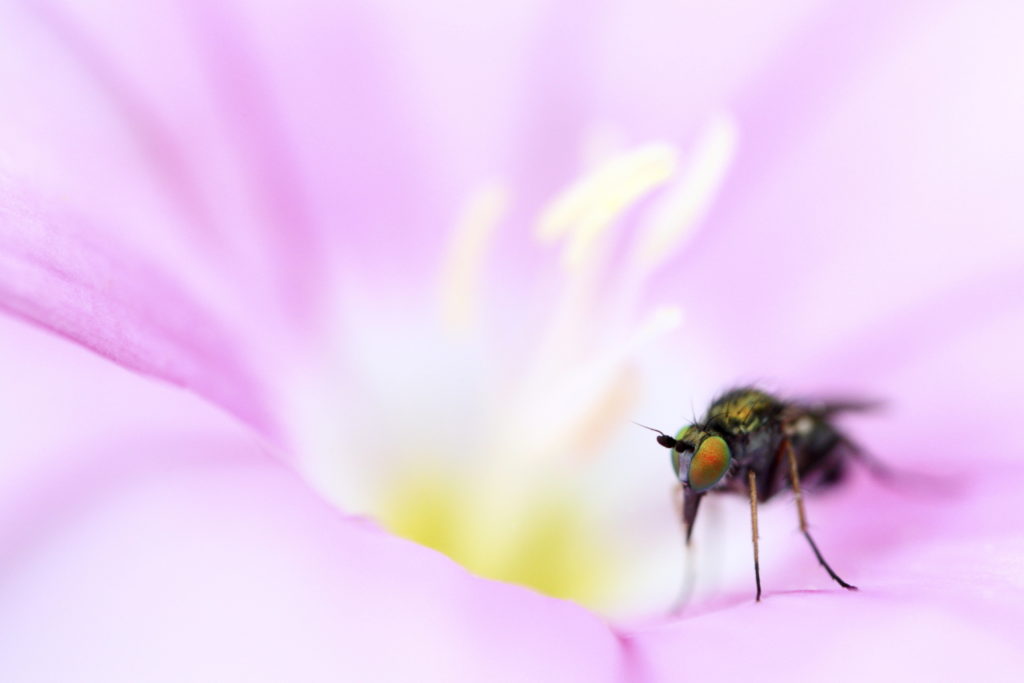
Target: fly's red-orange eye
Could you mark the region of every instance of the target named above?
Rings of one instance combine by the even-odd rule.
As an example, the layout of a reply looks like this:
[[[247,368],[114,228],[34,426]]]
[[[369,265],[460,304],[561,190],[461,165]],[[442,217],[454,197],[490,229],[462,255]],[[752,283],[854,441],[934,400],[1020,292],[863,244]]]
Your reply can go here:
[[[690,462],[688,472],[688,482],[691,489],[698,492],[706,490],[715,485],[728,471],[731,460],[731,453],[728,445],[722,437],[713,436],[707,438],[702,441]]]

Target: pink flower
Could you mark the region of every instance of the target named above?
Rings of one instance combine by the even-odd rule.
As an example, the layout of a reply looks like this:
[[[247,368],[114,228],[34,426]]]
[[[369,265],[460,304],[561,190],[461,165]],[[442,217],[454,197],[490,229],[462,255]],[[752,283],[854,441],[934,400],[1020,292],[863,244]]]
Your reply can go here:
[[[199,1],[117,6],[33,2],[0,8],[0,308],[16,317],[2,321],[4,388],[0,400],[0,680],[697,680],[746,678],[1011,678],[1020,670],[1024,570],[1019,458],[1012,428],[1020,408],[1024,234],[1019,193],[1023,107],[1017,6],[860,3],[637,8],[599,3],[482,5],[213,3]],[[684,569],[664,453],[630,418],[673,431],[726,385],[750,379],[792,394],[846,391],[886,399],[886,412],[849,423],[850,433],[896,467],[939,475],[955,485],[940,496],[891,492],[861,474],[835,495],[809,499],[809,516],[825,555],[861,592],[839,591],[815,564],[785,500],[761,510],[763,604],[754,604],[744,501],[722,500],[701,513],[696,538],[697,599],[680,618],[663,618]]]

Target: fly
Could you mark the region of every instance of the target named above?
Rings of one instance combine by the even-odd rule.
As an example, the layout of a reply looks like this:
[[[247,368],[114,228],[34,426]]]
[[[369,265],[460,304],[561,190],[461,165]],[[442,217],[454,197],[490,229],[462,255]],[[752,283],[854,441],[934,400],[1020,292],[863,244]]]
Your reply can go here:
[[[868,409],[874,404],[863,402],[804,402],[783,400],[751,386],[728,391],[712,403],[703,419],[683,428],[673,437],[649,427],[644,427],[658,433],[657,443],[670,450],[672,467],[683,489],[682,521],[688,546],[700,502],[707,493],[730,492],[749,496],[757,602],[762,593],[758,553],[757,506],[781,491],[791,488],[794,493],[801,531],[822,567],[837,584],[851,591],[857,588],[841,578],[826,561],[808,530],[802,483],[824,488],[835,485],[843,478],[849,457],[865,458],[863,452],[833,424],[833,418],[842,413]]]

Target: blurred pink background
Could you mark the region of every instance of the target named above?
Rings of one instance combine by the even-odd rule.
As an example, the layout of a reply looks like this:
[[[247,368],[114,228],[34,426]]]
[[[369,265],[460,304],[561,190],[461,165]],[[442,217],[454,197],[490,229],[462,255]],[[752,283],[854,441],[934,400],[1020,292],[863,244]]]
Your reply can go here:
[[[1024,154],[1021,29],[1024,11],[1016,2],[695,3],[193,2],[24,2],[0,7],[0,503],[0,680],[632,680],[828,679],[1016,680],[1024,660],[1024,517],[1016,504],[1024,462],[1015,438],[1024,381],[1024,207],[1019,200]],[[722,497],[701,513],[693,554],[683,557],[666,454],[631,419],[673,432],[726,387],[751,381],[788,396],[848,394],[884,400],[885,410],[843,425],[878,458],[953,484],[940,495],[890,491],[860,472],[840,492],[807,501],[813,531],[828,559],[862,591],[848,595],[829,582],[800,538],[790,500],[764,505],[760,530],[765,601],[754,605],[746,503]],[[697,573],[696,593],[686,613],[666,618],[687,561]]]

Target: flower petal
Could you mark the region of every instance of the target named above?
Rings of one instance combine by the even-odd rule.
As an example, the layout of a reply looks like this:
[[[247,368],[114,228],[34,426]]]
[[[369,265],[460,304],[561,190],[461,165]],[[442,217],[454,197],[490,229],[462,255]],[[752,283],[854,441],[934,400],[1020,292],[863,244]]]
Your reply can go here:
[[[1019,464],[974,462],[982,476],[963,475],[959,492],[929,499],[901,496],[864,482],[842,493],[841,500],[811,502],[819,542],[832,564],[861,588],[857,593],[847,592],[830,583],[797,533],[788,534],[789,565],[772,562],[761,570],[767,593],[760,604],[753,601],[751,576],[747,588],[695,609],[677,621],[637,626],[629,637],[654,680],[671,680],[681,671],[691,678],[710,680],[799,680],[824,677],[840,681],[860,681],[869,678],[928,680],[1011,680],[1024,664],[1024,653],[1019,646],[1020,616],[1024,607],[1024,548],[1019,531],[1024,521],[1024,512],[1013,502],[1024,472]],[[723,642],[743,656],[723,657],[703,653],[724,653]]]
[[[292,472],[238,442],[184,439],[147,439],[102,452],[60,481],[36,481],[20,501],[4,501],[3,531],[29,526],[29,542],[11,545],[8,534],[0,534],[0,595],[5,608],[0,615],[0,677],[4,680],[219,680],[276,681],[511,680],[621,681],[624,666],[617,638],[602,621],[573,604],[546,598],[521,588],[477,579],[438,553],[385,534],[358,519],[347,519],[314,495]],[[27,512],[45,500],[45,525]]]
[[[1018,229],[1024,214],[1016,183],[1021,171],[1019,121],[1024,114],[1020,88],[1007,87],[1024,52],[1012,28],[1023,19],[1020,7],[1009,2],[996,9],[970,5],[925,3],[909,11],[902,4],[895,21],[879,21],[880,8],[898,5],[858,3],[868,14],[853,31],[841,18],[849,10],[829,5],[835,16],[793,44],[741,101],[738,116],[740,146],[734,172],[694,247],[659,286],[681,292],[688,307],[717,337],[712,343],[741,376],[793,376],[805,366],[806,359],[859,334],[864,327],[997,271],[1019,265],[1024,254],[1024,233]],[[919,351],[930,339],[911,335],[899,341]]]
[[[41,203],[26,193],[0,183],[0,309],[73,340],[127,368],[190,389],[235,414],[266,434],[274,431],[265,407],[261,390],[235,338],[170,277],[107,237],[101,245],[91,227],[76,216],[58,211],[53,202]]]
[[[452,218],[449,204],[437,211],[433,198],[440,164],[427,169],[421,164],[421,119],[404,94],[409,80],[396,80],[390,41],[373,8],[311,0],[291,3],[182,2],[161,0],[137,7],[107,2],[92,3],[87,11],[71,3],[40,1],[0,10],[0,85],[9,96],[0,110],[0,140],[11,172],[90,210],[90,217],[101,219],[111,212],[128,224],[141,215],[149,219],[141,229],[175,233],[243,282],[236,288],[260,309],[272,308],[295,322],[313,323],[307,314],[318,312],[340,267],[408,272],[395,258],[431,249],[437,217]]]
[[[248,183],[264,169],[253,170],[228,142],[234,139],[217,128],[224,123],[204,87],[203,68],[179,6],[155,3],[137,12],[96,3],[86,13],[65,3],[40,1],[4,9],[1,63],[11,68],[0,70],[4,90],[11,95],[0,110],[0,131],[7,154],[4,160],[11,176],[30,181],[32,189],[59,196],[100,225],[129,224],[149,241],[160,239],[193,247],[192,260],[219,258],[218,267],[251,280],[242,288],[263,299],[263,310],[281,302],[278,297],[296,285],[282,269],[292,261],[266,254],[281,243],[265,243],[276,235],[259,199],[273,205],[288,185],[250,187]],[[264,148],[254,145],[243,150],[258,155]],[[306,224],[293,220],[293,235]]]

